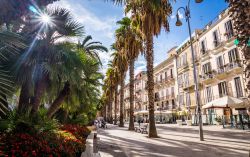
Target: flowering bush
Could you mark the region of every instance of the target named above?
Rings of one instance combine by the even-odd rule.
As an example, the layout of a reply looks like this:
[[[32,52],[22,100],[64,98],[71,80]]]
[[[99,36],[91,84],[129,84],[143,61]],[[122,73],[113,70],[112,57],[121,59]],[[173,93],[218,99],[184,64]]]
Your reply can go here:
[[[90,131],[87,127],[78,125],[66,124],[61,127],[62,130],[65,130],[71,133],[79,139],[86,139],[87,137],[90,133]]]
[[[54,133],[48,132],[34,133],[36,134],[26,133],[9,133],[0,135],[1,142],[0,143],[0,156],[4,156],[23,157],[35,156],[44,157],[52,157],[56,156],[57,157],[64,156],[71,157],[80,156],[82,151],[84,151],[85,147],[86,135],[89,134],[89,130],[85,127],[78,126],[72,125],[67,125],[62,127],[61,131],[55,131]]]

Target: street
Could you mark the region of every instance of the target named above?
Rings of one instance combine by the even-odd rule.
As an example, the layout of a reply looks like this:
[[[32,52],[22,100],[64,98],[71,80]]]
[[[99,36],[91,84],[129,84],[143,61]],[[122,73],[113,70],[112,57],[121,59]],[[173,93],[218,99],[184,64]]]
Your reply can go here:
[[[110,124],[106,130],[100,129],[98,131],[98,136],[100,139],[98,142],[98,147],[99,151],[103,157],[138,157],[142,156],[147,157],[249,157],[250,143],[250,130],[246,131],[230,129],[222,129],[222,126],[204,126],[204,133],[205,141],[199,141],[198,126],[179,126],[175,124],[157,124],[157,129],[159,138],[149,139],[146,134],[137,133],[133,131],[127,131],[128,126],[127,125],[123,128],[118,127]]]

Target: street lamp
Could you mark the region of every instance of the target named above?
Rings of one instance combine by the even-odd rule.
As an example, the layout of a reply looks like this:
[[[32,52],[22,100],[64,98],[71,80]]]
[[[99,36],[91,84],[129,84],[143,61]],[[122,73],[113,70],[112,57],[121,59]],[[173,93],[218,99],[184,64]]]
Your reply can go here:
[[[195,59],[193,46],[192,42],[192,38],[190,24],[190,17],[191,19],[190,10],[190,0],[188,2],[188,4],[185,8],[183,7],[179,7],[177,10],[177,12],[176,19],[177,17],[176,26],[181,26],[182,24],[181,20],[180,19],[179,14],[178,14],[180,9],[183,9],[185,13],[185,17],[188,24],[189,34],[191,49],[192,57],[193,71],[195,87],[195,92],[196,98],[197,108],[199,123],[199,129],[200,141],[204,141],[203,131],[202,124],[201,105],[199,93],[199,89],[197,76],[196,72]],[[204,0],[195,0],[196,3],[200,3]]]

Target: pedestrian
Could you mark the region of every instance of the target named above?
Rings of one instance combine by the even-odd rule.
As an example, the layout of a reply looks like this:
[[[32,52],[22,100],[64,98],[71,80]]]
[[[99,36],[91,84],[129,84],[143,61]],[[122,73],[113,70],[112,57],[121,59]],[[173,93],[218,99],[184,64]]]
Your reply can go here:
[[[138,121],[139,126],[140,128],[140,124],[141,122],[139,118]]]

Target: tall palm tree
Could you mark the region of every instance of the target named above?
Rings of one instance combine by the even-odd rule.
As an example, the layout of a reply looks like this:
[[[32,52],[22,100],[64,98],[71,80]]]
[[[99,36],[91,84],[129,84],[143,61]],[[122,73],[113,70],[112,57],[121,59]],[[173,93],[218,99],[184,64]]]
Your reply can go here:
[[[162,27],[168,32],[169,30],[169,26],[168,19],[172,12],[172,8],[170,3],[169,0],[154,0],[150,1],[146,0],[138,0],[136,1],[128,0],[127,4],[126,11],[131,11],[132,13],[132,20],[139,25],[138,29],[144,34],[144,37],[146,49],[145,56],[147,63],[147,85],[148,89],[149,107],[149,137],[157,137],[157,133],[155,124],[154,111],[154,75],[153,62],[154,58],[153,43],[153,37],[159,35]]]
[[[113,64],[117,71],[119,75],[120,91],[120,114],[119,123],[119,127],[124,127],[124,96],[125,78],[126,72],[128,67],[127,58],[127,57],[123,51],[123,49],[120,49],[118,48],[116,49],[120,51],[118,52],[113,53],[114,58],[113,59]],[[116,43],[117,45],[119,44],[117,43]],[[116,33],[118,33],[117,31]]]
[[[135,26],[132,25],[131,21],[127,16],[120,21],[117,22],[123,30],[125,33],[123,34],[124,44],[124,48],[126,51],[126,56],[128,56],[129,64],[129,69],[130,81],[129,85],[130,95],[130,113],[129,130],[134,130],[134,63],[139,54],[142,50],[142,39],[139,33],[136,31]]]

